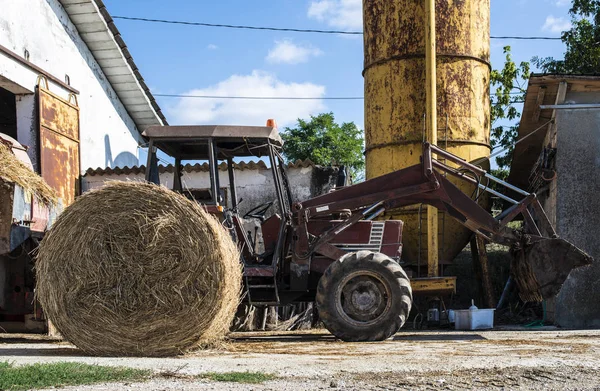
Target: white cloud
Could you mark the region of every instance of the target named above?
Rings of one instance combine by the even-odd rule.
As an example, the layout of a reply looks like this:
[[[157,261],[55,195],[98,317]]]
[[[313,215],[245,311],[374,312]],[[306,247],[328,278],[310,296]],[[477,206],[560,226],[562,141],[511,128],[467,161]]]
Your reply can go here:
[[[542,28],[543,31],[549,31],[555,33],[559,33],[567,30],[571,28],[571,24],[570,21],[563,17],[554,17],[553,15],[549,15],[546,20]]]
[[[362,0],[312,0],[308,12],[308,17],[326,23],[331,26],[344,29],[362,29],[363,20],[362,11]]]
[[[295,64],[307,62],[310,57],[314,57],[322,55],[324,53],[319,49],[310,45],[304,45],[302,46],[294,44],[291,40],[286,39],[281,41],[275,41],[275,45],[269,52],[266,58],[267,61],[271,63],[280,63]]]
[[[209,44],[207,47],[207,49],[211,50],[215,50],[218,49],[218,46],[214,44]]]
[[[168,109],[172,122],[178,124],[218,124],[263,126],[269,118],[275,118],[280,128],[293,125],[298,118],[306,118],[310,115],[318,114],[326,109],[323,100],[257,100],[181,98],[175,105]],[[282,97],[323,97],[325,93],[325,86],[308,83],[287,83],[280,80],[273,74],[255,69],[250,75],[233,75],[215,85],[205,88],[188,91],[184,95],[235,96]]]
[[[555,5],[559,7],[570,5],[572,0],[555,0]]]

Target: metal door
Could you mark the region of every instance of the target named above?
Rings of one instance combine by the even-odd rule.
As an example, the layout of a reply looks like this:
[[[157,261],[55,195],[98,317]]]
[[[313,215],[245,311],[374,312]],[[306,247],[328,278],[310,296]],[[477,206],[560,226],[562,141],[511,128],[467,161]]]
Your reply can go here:
[[[45,89],[40,82],[38,89],[40,165],[41,175],[51,187],[56,190],[64,207],[70,205],[80,190],[80,164],[79,141],[79,109],[75,95],[71,94],[68,101],[54,94],[48,90],[47,82]]]

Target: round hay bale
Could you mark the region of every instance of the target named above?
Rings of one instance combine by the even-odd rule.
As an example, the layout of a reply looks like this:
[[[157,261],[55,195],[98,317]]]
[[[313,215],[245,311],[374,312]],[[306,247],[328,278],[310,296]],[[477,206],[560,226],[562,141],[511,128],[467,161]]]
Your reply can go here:
[[[46,205],[57,205],[58,201],[58,196],[55,190],[50,187],[41,176],[34,172],[32,168],[20,160],[13,152],[11,148],[2,141],[0,137],[0,179],[6,182],[15,183],[24,189],[31,192],[39,200]]]
[[[104,187],[81,196],[61,214],[40,245],[36,267],[36,295],[48,317],[65,338],[88,354],[118,356],[167,356],[181,354],[223,338],[228,331],[239,301],[241,284],[241,268],[238,251],[230,236],[217,220],[197,204],[165,188],[150,184],[133,182],[110,182]]]

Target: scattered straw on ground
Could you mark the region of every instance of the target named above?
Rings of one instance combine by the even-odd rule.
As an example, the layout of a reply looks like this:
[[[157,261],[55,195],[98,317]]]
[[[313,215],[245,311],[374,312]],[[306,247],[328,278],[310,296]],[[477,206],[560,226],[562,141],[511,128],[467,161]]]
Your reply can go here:
[[[79,198],[62,213],[40,246],[37,262],[37,296],[50,319],[65,338],[87,353],[98,355],[139,356],[166,356],[180,354],[222,339],[227,332],[238,304],[241,282],[241,269],[237,249],[231,238],[218,221],[197,204],[174,192],[151,184],[128,182],[110,182],[105,188],[87,193]]]
[[[0,179],[9,182],[16,183],[27,191],[31,192],[34,196],[46,205],[56,205],[57,201],[57,194],[44,180],[44,179],[33,171],[16,157],[8,146],[0,141]]]

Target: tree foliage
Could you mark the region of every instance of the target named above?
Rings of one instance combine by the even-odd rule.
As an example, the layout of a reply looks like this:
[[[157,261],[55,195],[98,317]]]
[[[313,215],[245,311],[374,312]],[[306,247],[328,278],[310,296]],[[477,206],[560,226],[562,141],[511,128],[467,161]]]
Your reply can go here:
[[[299,119],[296,128],[286,128],[282,135],[284,143],[283,152],[286,159],[292,161],[309,159],[319,165],[335,165],[348,167],[354,179],[361,178],[365,163],[363,153],[364,143],[363,132],[352,122],[337,124],[333,113],[323,113],[316,116],[311,116],[310,120]]]
[[[556,59],[552,57],[541,58],[537,57],[532,58],[532,62],[544,72],[568,74],[593,74],[600,73],[600,0],[574,0],[570,12],[572,28],[562,33],[561,39],[566,46],[566,50],[564,55],[564,59]]]
[[[494,151],[506,149],[506,152],[501,154],[496,157],[496,162],[500,170],[507,171],[510,166],[514,149],[514,143],[517,137],[518,123],[507,126],[497,124],[501,120],[514,121],[520,119],[520,112],[514,105],[524,101],[526,90],[526,81],[528,80],[530,72],[530,64],[527,62],[521,62],[518,66],[512,59],[510,46],[504,46],[505,62],[503,68],[499,70],[493,70],[490,77],[492,94],[491,105],[491,145]]]

